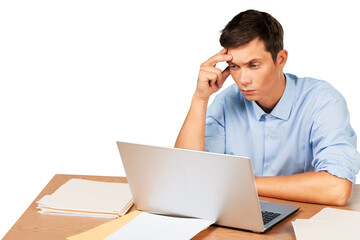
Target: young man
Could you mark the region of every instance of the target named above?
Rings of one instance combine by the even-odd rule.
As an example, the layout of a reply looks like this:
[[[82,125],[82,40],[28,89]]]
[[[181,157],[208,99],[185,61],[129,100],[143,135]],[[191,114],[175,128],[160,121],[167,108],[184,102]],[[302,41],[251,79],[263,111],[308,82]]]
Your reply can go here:
[[[356,149],[356,135],[349,123],[349,115],[345,100],[332,86],[324,81],[308,78],[299,78],[295,75],[282,73],[287,60],[288,53],[283,47],[283,29],[279,22],[267,13],[253,10],[248,10],[237,15],[230,21],[222,32],[219,43],[225,48],[201,65],[197,83],[197,88],[193,96],[191,106],[174,147],[245,156],[251,157],[259,195],[298,201],[344,206],[349,198],[356,175],[360,167],[360,156]],[[236,83],[219,93],[207,110],[209,97],[220,89],[230,73]],[[223,71],[216,68],[216,64],[225,61],[230,65]]]

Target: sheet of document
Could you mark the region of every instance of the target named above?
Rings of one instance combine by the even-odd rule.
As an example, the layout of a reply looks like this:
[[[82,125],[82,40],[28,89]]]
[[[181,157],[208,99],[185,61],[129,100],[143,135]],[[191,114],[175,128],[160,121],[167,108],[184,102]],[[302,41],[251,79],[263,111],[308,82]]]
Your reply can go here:
[[[296,221],[292,222],[297,240],[315,240],[313,239],[319,240],[323,239],[330,240],[345,240],[356,239],[360,238],[359,233],[359,223],[355,223],[334,221],[319,220],[305,219],[297,219]]]
[[[360,212],[333,208],[324,208],[318,213],[309,219],[296,219],[296,221],[292,222],[296,237],[297,240],[327,239],[334,240],[340,239],[344,240],[349,239],[356,239],[360,238],[359,230],[360,222]]]
[[[356,222],[360,225],[360,212],[356,211],[337,209],[328,207],[323,209],[311,218],[311,220],[325,220],[329,221],[330,220],[343,222],[344,221]]]
[[[167,239],[179,240],[190,239],[210,225],[214,223],[213,221],[191,218],[171,217],[143,212],[130,222],[109,236],[104,239],[107,240],[130,239],[156,239],[160,240],[164,239],[169,240]]]
[[[92,212],[116,214],[121,215],[125,214],[132,204],[132,195],[128,184],[124,183],[115,183],[94,181],[79,179],[71,179],[54,192],[53,194],[44,196],[43,198],[38,201],[38,208],[43,208],[43,213],[59,213],[60,210],[69,210],[74,211],[74,214],[81,215],[84,211],[87,214],[91,214]],[[68,211],[62,214],[72,214]],[[101,216],[95,214],[93,216]],[[77,210],[80,213],[76,213]]]
[[[107,213],[89,212],[83,212],[70,210],[66,210],[62,209],[60,210],[49,208],[47,208],[41,207],[38,212],[42,214],[51,214],[60,215],[71,216],[90,217],[109,218],[118,218],[119,216],[120,215]]]
[[[129,213],[119,218],[100,225],[94,228],[82,233],[66,238],[68,240],[102,240],[116,231],[131,221],[140,214],[141,214],[141,211],[139,211],[135,210],[135,211]]]

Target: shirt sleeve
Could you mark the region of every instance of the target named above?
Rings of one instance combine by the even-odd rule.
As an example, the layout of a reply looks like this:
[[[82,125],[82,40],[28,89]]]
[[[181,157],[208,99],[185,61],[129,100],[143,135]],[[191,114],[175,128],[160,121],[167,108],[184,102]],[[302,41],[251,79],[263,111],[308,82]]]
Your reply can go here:
[[[205,150],[208,152],[225,153],[225,130],[224,111],[224,107],[222,103],[220,103],[216,97],[207,110],[205,130]]]
[[[313,148],[313,159],[312,164],[314,167],[316,172],[322,171],[326,171],[335,176],[346,179],[355,184],[355,176],[358,172],[360,167],[360,156],[356,148],[356,144],[357,138],[355,133],[350,124],[350,118],[345,99],[341,99],[336,99],[317,107],[312,124],[310,140]]]

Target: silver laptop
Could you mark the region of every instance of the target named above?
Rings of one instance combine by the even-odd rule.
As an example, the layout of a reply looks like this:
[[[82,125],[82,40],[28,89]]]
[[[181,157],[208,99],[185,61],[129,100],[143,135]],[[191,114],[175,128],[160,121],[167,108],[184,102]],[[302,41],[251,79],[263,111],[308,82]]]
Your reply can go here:
[[[298,206],[265,201],[259,201],[250,158],[244,157],[173,148],[167,148],[121,142],[117,142],[124,168],[136,207],[139,210],[168,215],[200,218],[215,221],[216,225],[248,230],[259,233],[269,230],[272,226],[299,209]]]

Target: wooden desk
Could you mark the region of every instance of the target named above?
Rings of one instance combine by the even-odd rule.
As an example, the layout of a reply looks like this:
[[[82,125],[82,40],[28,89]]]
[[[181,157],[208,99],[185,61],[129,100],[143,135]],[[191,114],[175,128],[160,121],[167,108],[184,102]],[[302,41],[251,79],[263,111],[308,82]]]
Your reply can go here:
[[[71,178],[77,178],[109,182],[118,182],[122,183],[127,181],[125,177],[88,176],[82,175],[64,175],[57,174],[53,178],[32,203],[3,239],[8,240],[17,239],[15,240],[24,239],[49,240],[62,239],[86,231],[112,219],[79,217],[70,216],[48,215],[37,213],[36,202],[45,195],[51,194],[63,184]],[[311,217],[326,206],[322,205],[302,203],[296,202],[296,204],[300,206],[300,210],[276,226],[268,232],[264,234],[259,234],[233,229],[216,226],[212,226],[198,234],[193,238],[198,240],[202,239],[206,240],[221,239],[295,239],[293,228],[291,222],[298,218],[302,218],[307,219]],[[351,197],[347,205],[339,208],[360,211],[360,185],[354,185]],[[267,198],[261,198],[261,199],[293,204],[294,202]]]

